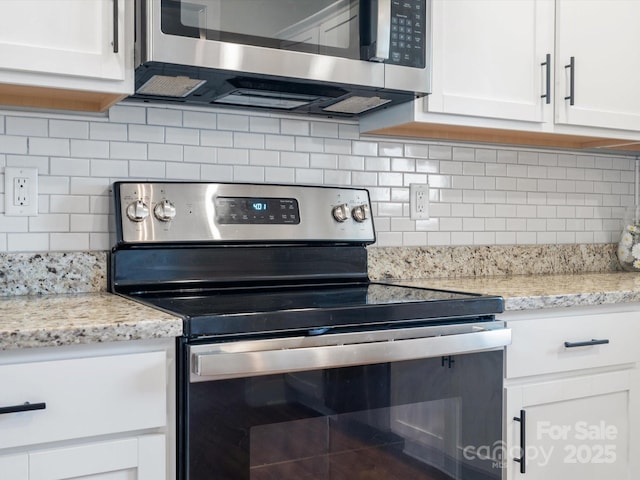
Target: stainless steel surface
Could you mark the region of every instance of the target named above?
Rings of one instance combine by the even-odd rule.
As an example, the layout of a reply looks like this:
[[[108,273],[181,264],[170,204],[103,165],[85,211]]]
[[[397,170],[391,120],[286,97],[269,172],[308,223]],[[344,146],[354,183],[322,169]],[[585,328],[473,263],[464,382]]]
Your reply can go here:
[[[389,58],[391,26],[391,0],[378,0],[378,16],[376,38],[376,52],[375,57],[371,60],[380,61],[384,61]]]
[[[361,221],[354,219],[350,213],[353,209],[369,207],[369,195],[366,189],[302,186],[202,183],[174,182],[158,183],[124,183],[120,187],[120,215],[122,219],[122,242],[143,243],[206,241],[263,241],[351,241],[368,243],[376,240],[371,217]],[[299,224],[218,224],[216,220],[215,201],[218,197],[292,198],[297,200],[299,208]],[[346,204],[344,221],[334,220],[334,208]]]
[[[511,343],[511,330],[505,328],[502,322],[480,322],[471,324],[427,327],[357,333],[326,335],[191,346],[189,350],[191,366],[190,382],[199,382],[227,378],[234,378],[378,363],[391,362],[500,349]]]
[[[301,79],[411,91],[424,94],[430,92],[431,71],[430,64],[430,49],[426,47],[427,57],[426,67],[422,69],[322,55],[269,48],[203,39],[165,35],[160,28],[160,0],[145,0],[146,16],[142,22],[140,40],[144,41],[144,45],[139,41],[136,47],[137,54],[136,65],[148,62],[156,62],[226,70]],[[379,48],[388,50],[389,36],[385,31],[391,27],[387,24],[379,28],[378,35],[386,35]],[[430,44],[430,29],[425,25],[426,45]],[[389,3],[389,0],[380,0],[381,4]]]

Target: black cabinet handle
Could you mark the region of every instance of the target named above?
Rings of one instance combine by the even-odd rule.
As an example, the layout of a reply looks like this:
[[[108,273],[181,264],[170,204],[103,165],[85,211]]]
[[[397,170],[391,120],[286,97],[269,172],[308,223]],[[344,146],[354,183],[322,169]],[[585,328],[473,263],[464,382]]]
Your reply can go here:
[[[573,106],[575,102],[575,57],[571,56],[569,65],[565,65],[565,69],[570,68],[570,84],[569,95],[563,98],[566,100],[569,100],[570,105]]]
[[[575,342],[564,342],[564,346],[567,348],[572,348],[598,345],[609,344],[609,339],[593,339],[591,340]]]
[[[526,414],[525,410],[520,410],[520,417],[513,417],[513,420],[520,423],[520,458],[512,459],[520,464],[520,473],[525,475],[526,471]]]
[[[551,54],[546,54],[546,61],[541,64],[542,68],[546,66],[546,88],[545,93],[540,98],[545,98],[545,103],[550,105],[551,101]]]
[[[46,408],[46,403],[43,402],[39,403],[33,403],[25,402],[24,404],[5,407],[0,407],[0,414],[5,414],[22,412],[38,410],[42,410]]]
[[[119,25],[118,4],[119,0],[113,0],[113,53],[118,53],[119,49]]]

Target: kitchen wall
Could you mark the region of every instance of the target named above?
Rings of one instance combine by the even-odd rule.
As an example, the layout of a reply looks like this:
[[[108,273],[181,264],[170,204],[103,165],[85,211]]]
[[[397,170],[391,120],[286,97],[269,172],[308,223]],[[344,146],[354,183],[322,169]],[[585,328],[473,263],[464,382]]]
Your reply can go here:
[[[575,152],[496,147],[362,136],[354,122],[258,114],[243,111],[179,109],[125,102],[111,109],[107,115],[49,114],[0,110],[0,166],[35,166],[39,172],[39,215],[35,217],[11,217],[0,214],[0,252],[108,250],[109,246],[110,183],[119,179],[154,179],[296,183],[366,186],[371,191],[379,246],[406,246],[607,243],[617,241],[625,206],[632,205],[635,158]],[[408,184],[430,183],[430,220],[409,220]],[[4,195],[0,195],[0,211],[4,212]]]

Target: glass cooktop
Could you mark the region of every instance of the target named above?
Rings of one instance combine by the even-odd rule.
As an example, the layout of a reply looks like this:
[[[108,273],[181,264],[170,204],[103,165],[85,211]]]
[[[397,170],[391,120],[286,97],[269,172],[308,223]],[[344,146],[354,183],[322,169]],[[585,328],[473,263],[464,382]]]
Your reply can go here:
[[[310,330],[371,324],[386,325],[397,322],[450,321],[452,317],[461,319],[472,316],[492,315],[503,311],[503,298],[478,294],[377,283],[344,284],[242,288],[135,294],[134,298],[185,318],[185,335],[190,336],[262,333],[289,330]]]

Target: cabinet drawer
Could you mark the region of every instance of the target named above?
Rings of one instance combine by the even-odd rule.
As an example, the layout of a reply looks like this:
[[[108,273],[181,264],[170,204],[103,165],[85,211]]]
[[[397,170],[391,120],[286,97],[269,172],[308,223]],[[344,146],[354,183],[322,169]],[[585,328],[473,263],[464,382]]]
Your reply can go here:
[[[639,356],[637,352],[637,344],[640,337],[640,312],[628,311],[587,315],[565,316],[509,321],[508,325],[512,330],[512,344],[507,347],[506,362],[506,377],[510,378],[591,368],[635,362]]]
[[[0,407],[20,406],[27,402],[31,404],[44,403],[44,409],[0,414],[0,449],[40,443],[158,427],[166,424],[166,352],[149,352],[143,353],[4,365],[0,367]]]

